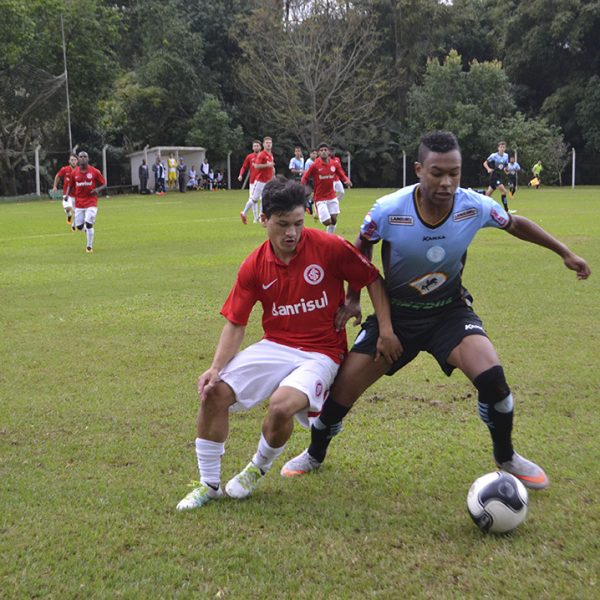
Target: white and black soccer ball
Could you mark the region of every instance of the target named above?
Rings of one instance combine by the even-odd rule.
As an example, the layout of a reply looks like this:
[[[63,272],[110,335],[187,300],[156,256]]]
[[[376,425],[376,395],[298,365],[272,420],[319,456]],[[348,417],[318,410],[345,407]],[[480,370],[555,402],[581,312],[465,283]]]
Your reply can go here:
[[[478,478],[470,487],[467,498],[467,505],[470,516],[478,527],[484,532],[503,533],[513,530],[526,519],[528,504],[528,493],[523,484],[513,475],[503,472],[492,472]]]

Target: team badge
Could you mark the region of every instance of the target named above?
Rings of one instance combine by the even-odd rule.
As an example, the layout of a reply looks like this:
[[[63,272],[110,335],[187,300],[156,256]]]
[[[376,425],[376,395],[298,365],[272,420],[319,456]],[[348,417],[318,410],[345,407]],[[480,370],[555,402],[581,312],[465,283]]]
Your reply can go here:
[[[88,179],[92,179],[92,175],[91,173],[87,173],[87,177]]]
[[[506,226],[507,222],[508,224],[508,219],[506,218],[497,211],[495,207],[492,207],[491,212],[491,218],[502,227]]]
[[[335,166],[331,166],[330,169],[330,170],[332,173],[336,171],[336,167]]]
[[[447,281],[447,275],[440,272],[433,272],[435,273],[430,273],[417,279],[410,283],[410,286],[417,290],[423,297],[441,286]]]
[[[426,255],[428,260],[434,263],[438,263],[442,261],[446,256],[446,252],[443,247],[439,246],[433,246],[428,249]]]
[[[323,385],[321,381],[319,381],[316,383],[315,392],[315,396],[318,398],[322,395],[323,391]]]
[[[322,267],[316,264],[312,264],[307,267],[304,271],[304,278],[307,283],[311,285],[317,285],[323,280],[324,276],[324,271]]]

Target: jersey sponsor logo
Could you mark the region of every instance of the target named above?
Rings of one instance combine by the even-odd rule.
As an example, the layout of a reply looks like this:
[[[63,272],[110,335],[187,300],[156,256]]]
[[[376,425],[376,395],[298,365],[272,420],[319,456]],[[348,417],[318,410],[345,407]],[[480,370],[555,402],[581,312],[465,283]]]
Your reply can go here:
[[[76,186],[79,187],[83,186],[85,187],[94,185],[92,181],[76,181]]]
[[[468,323],[466,324],[465,325],[465,331],[476,329],[479,330],[484,331],[484,329],[482,326],[475,324]]]
[[[432,241],[446,239],[446,236],[444,235],[440,235],[442,236],[424,236],[422,239],[422,241]]]
[[[456,222],[476,217],[479,212],[477,208],[473,207],[473,208],[466,209],[458,212],[454,214],[453,219]]]
[[[306,267],[304,271],[304,279],[308,284],[313,285],[318,285],[323,280],[324,276],[324,271],[321,265],[313,264]]]
[[[434,246],[429,248],[426,254],[427,258],[432,262],[437,263],[441,262],[446,256],[446,252],[444,248],[440,246]]]
[[[275,278],[275,279],[267,284],[264,284],[263,282],[262,286],[263,290],[266,290],[270,288],[277,280],[277,278]]]
[[[409,215],[390,215],[388,218],[388,223],[391,225],[413,225],[414,223],[413,217]]]
[[[417,290],[422,296],[424,296],[430,293],[444,284],[448,279],[446,274],[439,272],[433,272],[435,273],[430,273],[417,279],[410,283],[410,286]]]
[[[307,313],[326,308],[328,305],[328,300],[326,292],[324,290],[322,295],[320,298],[312,300],[306,300],[302,297],[298,303],[282,305],[272,304],[272,316],[290,316]]]
[[[455,299],[452,296],[441,300],[424,302],[408,301],[404,301],[392,298],[390,300],[393,306],[397,306],[403,309],[414,310],[431,310],[441,308],[453,303]]]
[[[508,224],[508,219],[499,213],[495,207],[492,207],[491,212],[491,218],[502,227],[506,226],[507,222]]]

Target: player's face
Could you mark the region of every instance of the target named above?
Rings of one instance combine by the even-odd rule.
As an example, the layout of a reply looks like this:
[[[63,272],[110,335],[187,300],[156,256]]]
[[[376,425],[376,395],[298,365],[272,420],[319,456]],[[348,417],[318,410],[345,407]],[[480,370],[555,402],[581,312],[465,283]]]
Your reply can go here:
[[[305,210],[303,206],[299,206],[289,212],[284,213],[274,214],[268,218],[263,214],[261,218],[262,225],[267,229],[267,236],[277,257],[281,259],[289,258],[295,254],[297,245],[299,243],[304,225]]]
[[[500,144],[498,147],[498,153],[503,155],[506,149],[506,145],[504,144]]]
[[[69,159],[69,163],[72,168],[74,168],[77,166],[78,162],[78,158],[75,156],[71,156]]]
[[[260,152],[261,146],[259,143],[253,143],[252,147],[253,151],[253,152],[257,153]]]
[[[325,147],[319,149],[319,155],[321,159],[325,161],[329,156],[329,149]]]
[[[421,197],[426,201],[441,204],[451,203],[455,192],[460,182],[462,159],[459,150],[453,150],[445,153],[429,152],[422,163],[416,162],[415,167],[416,173],[420,181]]]
[[[82,152],[78,155],[78,159],[79,165],[80,167],[87,168],[89,162],[89,158],[87,154],[88,153]]]
[[[272,140],[268,139],[263,142],[264,149],[268,152],[270,152],[272,148]]]
[[[302,156],[302,152],[300,148],[296,148],[295,150],[295,154],[296,158],[301,158]]]

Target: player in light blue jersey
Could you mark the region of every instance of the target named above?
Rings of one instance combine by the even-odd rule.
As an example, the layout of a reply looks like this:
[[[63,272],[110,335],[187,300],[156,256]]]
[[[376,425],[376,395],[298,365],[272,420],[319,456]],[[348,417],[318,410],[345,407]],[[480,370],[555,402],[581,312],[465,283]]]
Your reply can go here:
[[[510,156],[509,161],[507,168],[508,181],[510,197],[512,198],[516,192],[517,186],[517,181],[518,173],[522,170],[519,164],[516,160],[515,156]]]
[[[507,167],[509,162],[509,158],[506,152],[506,144],[503,140],[498,143],[498,151],[490,155],[483,163],[483,165],[489,175],[489,183],[486,192],[486,196],[492,196],[495,189],[499,189],[501,193],[501,199],[505,211],[509,212],[507,198],[507,192],[503,182],[507,171]]]
[[[502,469],[516,476],[529,488],[540,489],[547,487],[548,479],[543,469],[515,452],[512,445],[513,397],[494,347],[472,307],[472,298],[462,284],[461,278],[467,250],[479,229],[490,227],[503,230],[520,239],[546,247],[559,255],[567,268],[574,270],[580,280],[590,276],[589,264],[528,218],[509,214],[493,200],[472,190],[459,188],[462,160],[456,136],[448,132],[433,132],[422,137],[416,167],[419,183],[388,195],[378,200],[364,220],[356,245],[366,257],[371,258],[374,244],[382,241],[382,259],[394,330],[403,347],[402,357],[392,364],[374,360],[378,338],[377,322],[372,316],[367,319],[336,379],[333,390],[311,430],[311,446],[283,467],[282,476],[296,476],[318,468],[323,461],[331,438],[341,430],[341,421],[362,393],[385,374],[392,375],[424,351],[433,355],[447,376],[457,367],[468,377],[477,390],[479,414],[490,431],[495,462]],[[351,317],[361,318],[358,294],[349,290],[346,307],[337,315],[336,323],[341,329]]]

